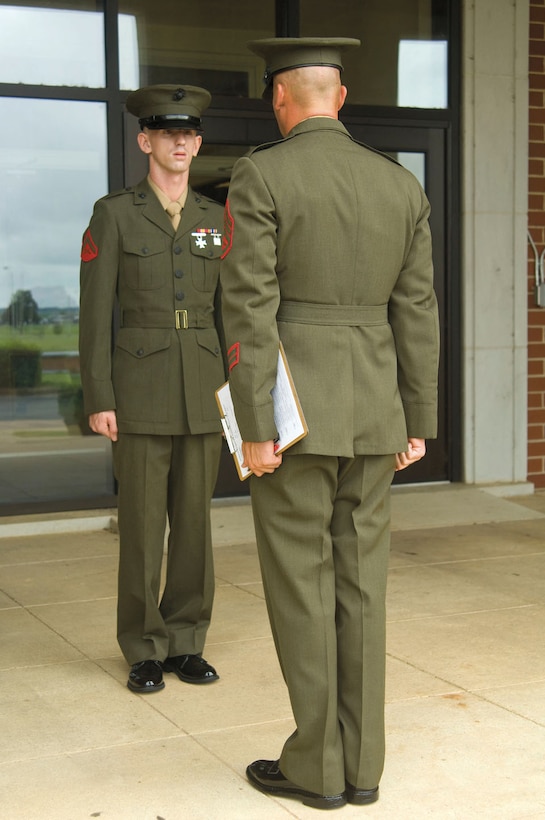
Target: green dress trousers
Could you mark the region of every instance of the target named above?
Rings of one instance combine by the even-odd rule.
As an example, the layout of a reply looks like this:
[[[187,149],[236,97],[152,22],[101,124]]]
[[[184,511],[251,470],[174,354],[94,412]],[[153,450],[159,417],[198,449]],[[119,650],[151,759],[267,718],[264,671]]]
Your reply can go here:
[[[120,434],[114,446],[114,470],[119,484],[118,515],[120,546],[118,585],[118,642],[129,665],[148,659],[162,660],[171,656],[202,653],[210,620],[214,593],[214,573],[211,538],[210,501],[214,490],[221,450],[221,433],[174,435]],[[167,521],[169,526],[164,586],[161,581]]]
[[[385,597],[390,538],[390,487],[394,472],[394,455],[348,458],[308,454],[284,455],[283,464],[271,475],[251,478],[251,493],[260,562],[272,632],[296,723],[296,732],[286,741],[280,757],[280,768],[285,776],[306,790],[325,795],[343,793],[346,781],[358,788],[372,789],[378,785],[384,762]]]

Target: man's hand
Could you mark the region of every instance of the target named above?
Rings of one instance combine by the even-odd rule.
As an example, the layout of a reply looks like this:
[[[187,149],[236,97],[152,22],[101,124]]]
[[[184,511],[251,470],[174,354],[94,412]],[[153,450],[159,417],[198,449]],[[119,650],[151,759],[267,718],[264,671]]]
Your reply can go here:
[[[91,414],[89,417],[89,426],[94,432],[104,436],[113,441],[117,441],[118,436],[118,432],[116,416],[116,412],[112,410]]]
[[[395,470],[398,471],[402,470],[423,458],[426,452],[426,445],[424,439],[408,438],[409,448],[407,452],[396,454],[396,463]]]
[[[263,442],[243,442],[242,449],[244,460],[243,466],[245,466],[252,470],[255,475],[259,477],[266,473],[272,473],[282,464],[282,455],[275,455],[275,445],[273,440]]]

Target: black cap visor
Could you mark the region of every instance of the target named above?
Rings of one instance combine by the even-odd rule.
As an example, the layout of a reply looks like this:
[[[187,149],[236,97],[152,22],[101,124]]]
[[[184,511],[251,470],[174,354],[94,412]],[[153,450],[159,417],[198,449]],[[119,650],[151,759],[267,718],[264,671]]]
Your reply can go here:
[[[152,130],[169,129],[175,129],[175,128],[200,131],[203,130],[201,119],[188,115],[173,114],[171,115],[155,115],[148,117],[139,119],[139,123],[142,129],[147,128]]]

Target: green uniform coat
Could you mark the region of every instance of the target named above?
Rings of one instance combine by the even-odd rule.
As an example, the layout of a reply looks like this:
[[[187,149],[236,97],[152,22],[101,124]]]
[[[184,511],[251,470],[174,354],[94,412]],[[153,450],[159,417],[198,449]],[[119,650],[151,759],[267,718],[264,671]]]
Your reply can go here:
[[[224,361],[216,327],[221,328],[217,297],[223,213],[220,205],[189,190],[181,221],[176,234],[168,217],[145,179],[136,186],[109,195],[98,201],[84,239],[81,270],[80,363],[86,414],[116,409],[119,432],[130,433],[164,434],[217,432],[221,430],[214,393],[224,380]],[[120,325],[112,361],[112,315],[117,299],[119,304]],[[187,310],[187,329],[175,330],[176,310]]]
[[[276,374],[278,336],[283,342],[310,433],[292,451],[344,456],[393,453],[407,449],[407,437],[430,438],[436,437],[437,407],[438,318],[430,250],[429,203],[415,177],[400,165],[354,141],[339,121],[314,117],[297,125],[285,140],[260,147],[236,163],[229,190],[232,244],[221,269],[227,345],[240,344],[240,363],[231,370],[230,379],[240,432],[246,441],[262,441],[276,437],[270,393]]]

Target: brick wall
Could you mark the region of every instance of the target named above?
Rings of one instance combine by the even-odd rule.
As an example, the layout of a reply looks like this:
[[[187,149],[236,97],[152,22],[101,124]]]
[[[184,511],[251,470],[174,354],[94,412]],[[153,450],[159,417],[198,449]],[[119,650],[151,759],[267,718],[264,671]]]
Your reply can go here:
[[[528,228],[539,255],[544,252],[545,246],[545,0],[530,0],[529,85],[529,171]],[[529,243],[528,268],[528,473],[528,479],[538,488],[545,488],[545,308],[536,307],[534,295],[535,279],[534,251]]]

